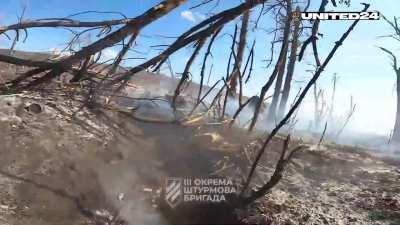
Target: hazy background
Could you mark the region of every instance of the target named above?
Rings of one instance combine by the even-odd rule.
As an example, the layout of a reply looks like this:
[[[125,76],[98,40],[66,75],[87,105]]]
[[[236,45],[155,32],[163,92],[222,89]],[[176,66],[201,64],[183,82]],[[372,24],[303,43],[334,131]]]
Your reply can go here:
[[[319,87],[325,89],[325,96],[329,101],[332,82],[332,77],[335,72],[339,78],[335,101],[335,116],[340,117],[349,109],[351,95],[356,103],[356,111],[345,132],[354,132],[376,134],[388,136],[393,127],[396,107],[395,75],[391,67],[391,59],[376,46],[383,46],[400,54],[400,43],[395,43],[387,38],[378,37],[392,33],[390,28],[382,19],[380,21],[361,21],[354,31],[339,50],[329,65],[318,83]],[[60,0],[27,0],[23,1],[13,0],[0,0],[1,4],[0,13],[0,25],[15,23],[22,10],[22,6],[27,5],[24,19],[33,19],[53,17],[63,17],[78,12],[90,10],[122,12],[129,17],[133,17],[159,2],[155,0],[138,0],[128,2],[124,0],[89,0],[85,1],[77,0],[64,1]],[[206,14],[212,6],[192,10],[188,8],[200,1],[190,1],[145,29],[137,41],[136,51],[129,52],[129,57],[143,57],[148,58],[160,52],[160,48],[151,47],[152,45],[172,43],[173,39],[159,36],[177,37],[184,31],[205,18]],[[270,47],[271,37],[268,33],[272,28],[271,18],[267,17],[260,21],[259,29],[250,31],[249,44],[257,37],[255,67],[253,76],[248,86],[244,91],[247,96],[257,94],[259,90],[271,73],[271,68],[265,68],[265,60],[270,57]],[[49,51],[55,48],[62,49],[71,35],[68,31],[61,29],[40,28],[29,30],[28,40],[24,43],[19,43],[16,49],[35,51]],[[214,65],[210,85],[225,75],[229,46],[232,40],[227,33],[232,33],[234,26],[232,23],[224,28],[223,34],[214,44],[212,61]],[[351,22],[326,21],[322,23],[320,31],[324,36],[318,43],[321,58],[324,59],[335,42],[348,27]],[[391,19],[400,9],[399,0],[352,0],[349,8],[343,5],[333,10],[342,11],[354,11],[362,9],[360,2],[366,2],[371,4],[370,10],[378,10]],[[313,68],[306,64],[312,62],[311,51],[306,51],[306,60],[296,67],[295,78],[296,82],[292,89],[292,94],[296,94],[299,88],[303,86],[311,75],[305,71]],[[299,126],[306,126],[313,117],[312,93],[309,93],[308,98],[301,109]],[[174,71],[178,73],[183,71],[184,64],[191,53],[191,49],[186,49],[173,55],[171,59]],[[118,14],[88,14],[75,18],[83,20],[93,20],[119,18]],[[222,0],[216,10],[239,4],[239,0]],[[105,50],[103,59],[114,57],[118,51],[117,47]],[[199,59],[192,69],[194,81],[198,81],[198,75],[201,62]],[[0,40],[0,47],[5,48],[9,47],[11,43],[2,36]],[[254,27],[254,21],[260,9],[256,7],[253,11],[250,27]],[[132,66],[144,60],[128,60],[123,65]],[[312,0],[312,8],[316,9],[320,1]],[[163,72],[169,74],[168,70],[164,67]],[[279,51],[279,46],[275,46],[275,50]]]

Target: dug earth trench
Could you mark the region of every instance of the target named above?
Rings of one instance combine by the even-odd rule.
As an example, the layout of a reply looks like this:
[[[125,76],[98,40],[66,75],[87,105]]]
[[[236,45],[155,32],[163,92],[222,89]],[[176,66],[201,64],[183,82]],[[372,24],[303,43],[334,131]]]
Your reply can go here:
[[[241,180],[247,173],[250,162],[262,143],[263,136],[250,136],[242,130],[205,122],[193,124],[159,123],[150,123],[136,120],[125,113],[109,109],[90,110],[82,108],[83,98],[59,91],[46,94],[31,92],[0,97],[0,224],[133,224],[281,224],[400,224],[400,164],[398,160],[375,156],[362,149],[332,145],[315,147],[309,144],[307,149],[297,154],[288,168],[282,181],[266,196],[244,209],[223,211],[223,207],[202,204],[170,209],[162,202],[163,186],[167,177],[229,177]],[[271,176],[282,146],[282,139],[277,137],[263,158],[253,185],[259,185]]]

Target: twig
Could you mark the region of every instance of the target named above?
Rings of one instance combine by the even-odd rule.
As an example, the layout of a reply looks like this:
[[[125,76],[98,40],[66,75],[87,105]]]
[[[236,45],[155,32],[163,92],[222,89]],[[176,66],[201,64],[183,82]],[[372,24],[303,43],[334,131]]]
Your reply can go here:
[[[211,53],[211,48],[213,44],[215,39],[218,35],[219,33],[222,29],[222,26],[221,28],[217,30],[211,38],[205,54],[204,56],[202,65],[200,75],[200,85],[197,100],[197,102],[199,102],[201,97],[203,87],[204,83],[204,76],[207,60],[208,57]]]
[[[322,144],[327,128],[327,122],[325,122],[325,125],[322,133],[317,146],[320,146]]]

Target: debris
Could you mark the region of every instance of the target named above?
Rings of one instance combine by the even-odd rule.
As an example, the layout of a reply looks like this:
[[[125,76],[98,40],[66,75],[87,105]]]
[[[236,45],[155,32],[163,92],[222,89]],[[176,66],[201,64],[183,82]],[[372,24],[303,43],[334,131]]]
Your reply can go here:
[[[143,188],[143,191],[146,192],[152,192],[154,191],[150,188]]]
[[[0,204],[0,209],[7,210],[13,210],[17,209],[17,206],[12,206]]]
[[[99,217],[103,219],[105,219],[109,221],[112,221],[113,217],[111,213],[107,210],[105,209],[101,209],[99,210],[95,210],[94,212],[95,216]]]
[[[125,193],[122,193],[118,194],[118,200],[122,201],[123,200],[125,195],[123,194]]]
[[[197,135],[194,138],[195,141],[199,143],[219,143],[223,141],[223,139],[221,135],[215,132],[211,133],[205,133]]]
[[[41,113],[43,111],[42,106],[39,106],[41,105],[36,103],[32,103],[25,107],[25,108],[27,111],[32,113],[37,114]]]

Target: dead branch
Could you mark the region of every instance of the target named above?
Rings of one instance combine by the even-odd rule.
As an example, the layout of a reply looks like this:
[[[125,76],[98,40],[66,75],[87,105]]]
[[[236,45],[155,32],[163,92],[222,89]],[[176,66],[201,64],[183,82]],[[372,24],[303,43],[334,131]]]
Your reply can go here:
[[[50,61],[39,61],[28,59],[19,58],[14,56],[8,55],[0,54],[0,61],[3,62],[11,64],[20,66],[37,67],[44,67],[51,68],[54,64]]]
[[[277,119],[276,118],[276,111],[281,93],[281,91],[283,80],[287,58],[288,50],[288,44],[286,44],[285,47],[283,54],[282,62],[279,68],[278,69],[277,77],[276,78],[274,91],[271,103],[268,110],[267,119],[268,122],[272,122]],[[290,33],[286,35],[290,36]],[[291,13],[290,11],[287,13]]]
[[[112,65],[111,69],[107,72],[106,76],[102,79],[96,90],[94,90],[92,102],[90,104],[96,101],[96,95],[99,89],[100,90],[104,88],[105,90],[107,87],[104,82],[111,76],[116,72],[119,67],[120,64],[127,53],[129,49],[130,49],[137,37],[138,33],[136,32],[132,34],[129,40],[126,45],[123,45],[123,47],[119,53],[118,54]]]
[[[191,10],[202,6],[207,4],[215,0],[203,0],[202,2],[196,5],[190,7],[189,9],[191,9]]]
[[[255,41],[254,41],[249,55],[248,59],[250,59],[250,67],[249,71],[245,80],[245,84],[246,83],[250,80],[253,69],[254,61],[254,56],[255,52],[254,54]],[[247,60],[243,76],[246,71],[247,66],[248,64],[248,60]]]
[[[80,214],[85,217],[91,219],[102,220],[100,221],[104,222],[109,220],[103,217],[100,218],[99,215],[94,212],[95,210],[90,209],[85,207],[82,202],[81,198],[78,196],[73,195],[67,192],[67,191],[63,189],[59,189],[46,185],[48,184],[43,184],[31,179],[15,175],[5,171],[0,171],[1,175],[13,180],[20,182],[23,182],[31,185],[36,188],[50,192],[57,196],[68,200],[72,202],[75,206]]]
[[[397,109],[394,128],[391,136],[390,140],[393,140],[395,142],[399,142],[400,138],[400,67],[398,67],[398,65],[397,58],[393,52],[385,48],[381,47],[380,48],[381,50],[385,52],[392,57],[393,62],[392,66],[396,76],[396,80],[397,104]],[[391,26],[395,33],[389,36],[396,40],[400,42],[400,29],[397,17],[394,17],[393,22],[389,20],[385,17],[383,16],[384,20]]]
[[[207,48],[206,52],[204,56],[202,65],[200,75],[200,85],[197,100],[197,102],[199,102],[201,97],[203,87],[204,83],[204,75],[206,67],[206,65],[208,57],[211,53],[211,48],[214,42],[216,37],[217,37],[219,33],[222,29],[222,26],[221,28],[217,30],[211,38]]]
[[[15,37],[10,48],[11,52],[9,53],[12,55],[17,42],[19,41],[19,35],[20,37],[19,30],[15,30]],[[23,8],[21,15],[18,17],[18,21],[20,24],[22,20],[26,10],[26,5],[24,5]],[[27,38],[27,33],[26,29],[23,29],[25,33],[25,36],[24,43]]]
[[[217,93],[214,97],[207,111],[208,112],[212,109],[215,104],[215,103],[219,102],[220,99],[223,91],[228,87],[228,83],[227,82],[223,77],[222,80],[224,83],[224,84]],[[220,113],[219,114],[220,116]]]
[[[87,55],[92,55],[100,51],[121,41],[127,36],[134,33],[138,33],[141,29],[169,12],[184,2],[186,0],[166,0],[155,6],[150,9],[141,15],[130,20],[126,25],[114,32],[84,48],[61,62],[68,65],[73,63]]]
[[[70,81],[71,82],[77,82],[81,80],[85,73],[86,73],[91,60],[91,57],[89,57],[84,60],[83,64],[79,70]]]
[[[130,48],[131,48],[133,44],[137,37],[138,33],[136,33],[136,32],[132,34],[126,45],[123,46],[122,50],[118,53],[117,57],[114,62],[112,66],[112,67],[108,73],[109,76],[115,73],[117,70],[120,64]]]
[[[317,66],[319,66],[321,65],[320,60],[318,55],[317,44],[318,36],[318,32],[320,21],[319,19],[316,19],[313,24],[311,36],[305,41],[304,42],[302,46],[299,54],[298,61],[301,61],[304,55],[304,53],[307,47],[311,42],[312,45],[314,58]],[[321,3],[320,7],[318,11],[319,12],[325,12],[326,5],[330,2],[327,0],[322,0]]]
[[[396,71],[400,71],[400,67],[398,68],[397,58],[392,52],[385,48],[381,47],[379,47],[380,49],[388,54],[392,57],[393,63],[393,69]]]
[[[345,120],[342,126],[337,133],[335,137],[337,139],[343,131],[349,122],[351,118],[354,114],[356,108],[356,104],[353,102],[353,98],[351,95],[350,102],[350,107],[345,119]]]
[[[242,72],[241,72],[238,64],[238,60],[234,51],[234,49],[232,49],[232,55],[234,59],[234,69],[232,70],[236,70],[236,72],[238,75],[237,80],[238,78],[239,84],[239,89],[238,104],[239,106],[242,105],[243,89],[243,83],[242,81],[243,77]],[[225,98],[226,100],[227,98],[227,96],[231,94],[229,93],[233,93],[229,91],[233,91],[229,88],[228,87],[227,92]],[[232,71],[232,73],[229,77],[230,80],[234,79],[233,78],[234,73]],[[223,103],[226,104],[226,103],[227,102]]]
[[[322,133],[317,146],[320,146],[322,143],[324,139],[325,134],[327,129],[327,126],[328,122],[325,122],[325,125]]]
[[[204,99],[212,92],[222,79],[221,79],[216,82],[215,83],[204,95],[199,101],[197,101],[190,113],[189,112],[188,117],[192,116],[195,111],[200,104],[200,103],[204,102]]]
[[[62,18],[55,18],[50,20],[44,20],[44,19],[29,21],[22,21],[18,23],[6,26],[0,26],[0,34],[12,30],[17,30],[33,28],[46,27],[46,28],[51,27],[73,27],[77,28],[88,27],[108,27],[117,25],[126,24],[132,20],[130,19],[123,19],[113,20],[101,21],[87,22],[81,21]]]
[[[245,182],[242,192],[246,191],[249,186],[255,170],[259,161],[264,153],[268,145],[273,138],[278,132],[290,119],[302,102],[307,94],[309,90],[315,83],[318,79],[324,70],[339,48],[347,38],[359,22],[361,20],[355,20],[347,30],[335,44],[325,60],[315,73],[299,96],[299,97],[285,116],[271,132],[266,139],[262,147],[258,153],[251,168],[246,181]],[[261,191],[256,192],[255,196],[260,196],[264,195],[266,190],[268,191],[270,184],[267,183],[264,187],[259,190]],[[364,8],[361,12],[365,12],[371,6],[365,3]],[[254,195],[250,198],[254,200]]]
[[[243,3],[235,7],[228,9],[208,18],[197,25],[193,27],[184,33],[173,43],[164,51],[160,54],[141,64],[131,69],[129,73],[124,74],[115,80],[114,83],[120,82],[124,80],[129,80],[131,76],[143,70],[155,65],[163,62],[170,55],[182,48],[193,42],[197,41],[208,36],[212,34],[223,25],[233,20],[246,11],[254,7],[267,1],[268,0],[259,0],[257,1],[251,1]]]
[[[244,108],[251,102],[255,100],[253,99],[258,96],[253,96],[248,99],[247,100],[247,101],[242,104],[240,104],[238,109],[237,109],[230,122],[229,126],[232,126],[234,123],[236,119]]]
[[[256,191],[252,191],[248,197],[243,200],[243,203],[246,205],[250,203],[263,196],[269,191],[282,179],[283,175],[284,172],[287,165],[291,160],[296,152],[297,152],[304,148],[306,146],[299,146],[293,149],[287,154],[285,153],[288,151],[290,140],[290,135],[288,135],[284,142],[281,154],[275,168],[274,172],[267,183],[260,188],[260,189]],[[242,197],[244,193],[242,192]]]
[[[287,9],[288,14],[285,21],[283,36],[283,41],[282,43],[278,60],[272,73],[265,85],[262,87],[260,95],[260,99],[264,99],[267,92],[272,85],[279,71],[279,68],[282,68],[282,65],[286,57],[286,52],[288,51],[284,51],[287,49],[291,22],[293,18],[292,13],[292,2],[291,0],[287,0]],[[262,103],[263,102],[259,101],[256,106],[251,123],[249,127],[249,131],[252,131],[255,126],[259,116],[260,110]]]
[[[207,39],[200,39],[196,44],[195,49],[191,56],[187,62],[185,68],[183,72],[180,80],[175,90],[175,93],[171,104],[174,110],[176,109],[176,101],[182,90],[181,88],[185,81],[187,81],[188,77],[189,77],[190,69],[199,52],[203,46],[206,40]]]
[[[153,7],[141,15],[130,20],[122,27],[116,31],[110,34],[83,48],[79,51],[72,55],[64,59],[54,62],[52,66],[49,67],[45,66],[46,69],[55,68],[53,72],[48,73],[41,77],[33,81],[25,88],[40,84],[48,81],[58,76],[63,72],[69,69],[73,64],[94,54],[123,40],[127,36],[133,33],[138,33],[141,29],[169,12],[184,2],[186,0],[166,0]],[[32,74],[36,69],[32,70],[27,72]],[[43,70],[43,67],[40,68]]]
[[[238,32],[237,25],[235,25],[234,34],[232,37],[232,42],[230,50],[230,53],[227,65],[226,73],[226,77],[225,80],[226,80],[228,85],[226,91],[225,96],[224,94],[224,99],[222,107],[222,112],[220,115],[220,119],[222,120],[224,118],[226,109],[226,106],[228,99],[230,88],[231,87],[229,87],[232,76],[230,69],[232,57],[233,57],[236,59],[235,47],[237,34]],[[236,68],[232,69],[235,70],[235,69]],[[236,61],[235,64],[236,66]]]
[[[289,60],[287,68],[287,71],[284,84],[281,98],[278,111],[278,118],[282,118],[286,110],[286,107],[290,92],[292,79],[294,74],[295,67],[297,56],[297,50],[299,41],[300,31],[300,20],[295,18],[294,23],[294,28],[292,33],[293,37],[292,37],[290,53]],[[300,7],[296,7],[296,12],[300,12]]]
[[[394,16],[393,21],[393,22],[389,20],[383,15],[381,15],[384,20],[391,26],[395,33],[395,35],[397,35],[396,39],[395,37],[394,39],[398,41],[400,40],[399,37],[400,39],[400,27],[398,22],[398,18]]]
[[[332,86],[331,103],[329,109],[328,115],[328,119],[331,119],[333,117],[334,107],[336,91],[336,87],[338,79],[338,77],[336,73],[334,73],[332,80]]]
[[[320,124],[326,113],[326,104],[324,96],[324,91],[323,89],[319,89],[317,88],[317,84],[316,82],[313,86],[314,107],[314,128],[319,130]]]
[[[229,93],[233,97],[236,93],[236,88],[238,79],[240,79],[240,71],[243,59],[247,38],[248,27],[250,16],[250,12],[246,10],[243,14],[239,38],[239,42],[237,48],[237,53],[235,63],[235,67],[233,71],[232,72],[229,85]]]
[[[270,54],[270,58],[267,60],[266,61],[268,62],[266,66],[266,68],[269,68],[272,63],[274,59],[274,55],[275,43],[277,43],[277,32],[274,32],[273,40],[271,41]],[[279,24],[275,25],[278,26],[278,25]]]

